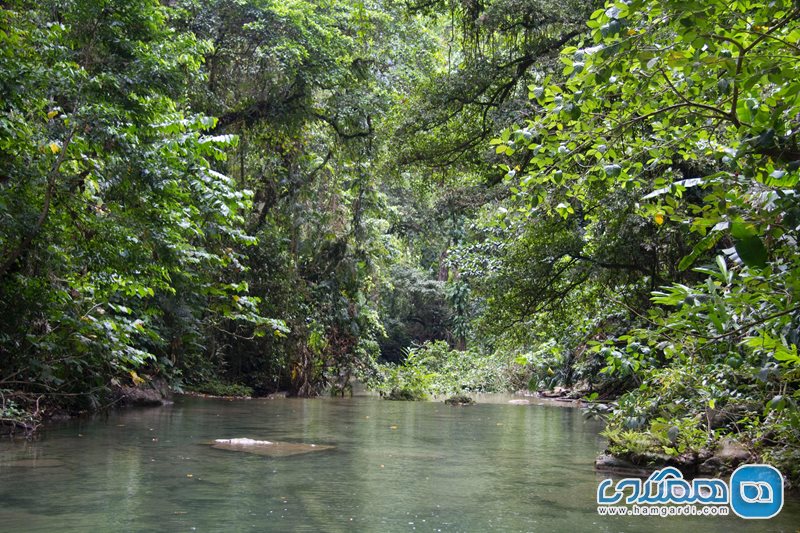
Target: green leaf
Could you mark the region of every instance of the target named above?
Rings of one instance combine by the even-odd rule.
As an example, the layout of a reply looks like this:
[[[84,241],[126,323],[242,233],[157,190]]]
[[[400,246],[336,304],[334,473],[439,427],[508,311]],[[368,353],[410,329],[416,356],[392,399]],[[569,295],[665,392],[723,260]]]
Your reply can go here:
[[[683,271],[693,264],[695,260],[708,250],[710,250],[719,240],[722,236],[722,232],[710,232],[697,243],[690,254],[681,259],[678,266],[679,270]]]
[[[616,177],[620,175],[621,169],[620,165],[615,164],[612,164],[604,166],[604,171],[607,177]]]
[[[747,224],[740,219],[736,219],[731,222],[730,227],[731,234],[734,238],[739,239],[746,239],[756,235],[755,227],[751,224]]]
[[[767,264],[768,254],[764,244],[758,236],[753,235],[742,239],[738,239],[735,244],[735,248],[737,253],[744,264],[750,267],[764,268]]]

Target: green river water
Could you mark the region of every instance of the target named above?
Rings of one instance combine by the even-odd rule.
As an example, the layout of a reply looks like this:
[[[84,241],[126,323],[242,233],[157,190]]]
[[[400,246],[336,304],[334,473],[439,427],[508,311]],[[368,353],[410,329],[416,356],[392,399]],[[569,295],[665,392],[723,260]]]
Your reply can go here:
[[[769,521],[748,521],[734,517],[716,518],[601,517],[596,513],[595,493],[602,476],[593,470],[593,460],[604,446],[599,422],[584,421],[580,410],[554,406],[507,404],[511,397],[495,396],[472,407],[451,407],[431,402],[391,402],[372,397],[325,399],[222,400],[180,397],[170,407],[118,411],[108,415],[49,426],[35,442],[0,440],[0,531],[18,532],[219,531],[368,531],[565,531],[796,531],[800,523],[800,501],[790,497],[779,516]],[[208,443],[214,439],[235,437],[333,445],[334,449],[287,457],[268,457],[211,448]]]

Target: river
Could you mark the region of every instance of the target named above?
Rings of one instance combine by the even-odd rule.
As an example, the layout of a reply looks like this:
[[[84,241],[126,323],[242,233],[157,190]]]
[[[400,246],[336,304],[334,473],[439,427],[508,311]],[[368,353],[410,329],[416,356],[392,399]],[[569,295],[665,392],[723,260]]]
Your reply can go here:
[[[49,425],[35,442],[0,440],[0,531],[86,532],[157,531],[369,531],[534,531],[574,533],[584,531],[795,531],[800,521],[800,502],[790,497],[779,516],[769,521],[748,521],[734,517],[712,518],[600,517],[596,513],[595,494],[601,476],[593,470],[593,460],[604,446],[599,422],[583,420],[580,410],[546,405],[511,405],[505,396],[493,396],[474,406],[452,407],[432,402],[391,402],[372,397],[337,399],[282,399],[228,400],[178,397],[173,405],[160,408],[116,411],[106,415]],[[213,439],[238,437],[335,446],[326,450],[281,458],[211,448]]]

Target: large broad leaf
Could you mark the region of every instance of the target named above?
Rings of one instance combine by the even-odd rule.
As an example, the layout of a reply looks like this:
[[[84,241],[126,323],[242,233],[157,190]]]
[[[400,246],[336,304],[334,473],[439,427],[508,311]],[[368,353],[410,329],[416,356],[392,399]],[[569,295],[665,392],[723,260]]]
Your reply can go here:
[[[684,257],[683,257],[678,266],[679,270],[683,271],[693,264],[695,260],[707,251],[714,247],[722,236],[722,232],[716,231],[712,231],[700,240],[694,247],[691,253]]]
[[[735,248],[737,253],[746,266],[750,267],[765,268],[768,257],[767,251],[759,236],[752,235],[741,239],[736,239]]]
[[[737,239],[743,240],[751,237],[756,236],[756,232],[755,227],[751,224],[746,223],[738,218],[731,221],[730,228],[731,233],[734,238]]]

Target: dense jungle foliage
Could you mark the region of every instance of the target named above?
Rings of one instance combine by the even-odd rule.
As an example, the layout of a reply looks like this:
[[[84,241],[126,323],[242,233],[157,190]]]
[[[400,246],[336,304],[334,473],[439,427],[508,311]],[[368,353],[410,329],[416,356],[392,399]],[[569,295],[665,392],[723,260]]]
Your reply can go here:
[[[477,0],[313,0],[80,0],[35,2],[12,0],[0,6],[0,387],[3,424],[31,426],[47,412],[99,409],[118,401],[117,388],[167,382],[174,388],[220,394],[345,394],[356,379],[391,397],[416,398],[480,391],[567,389],[591,401],[602,401],[610,450],[620,455],[696,456],[728,436],[800,480],[800,303],[798,182],[800,178],[800,6],[789,0],[625,1]]]

